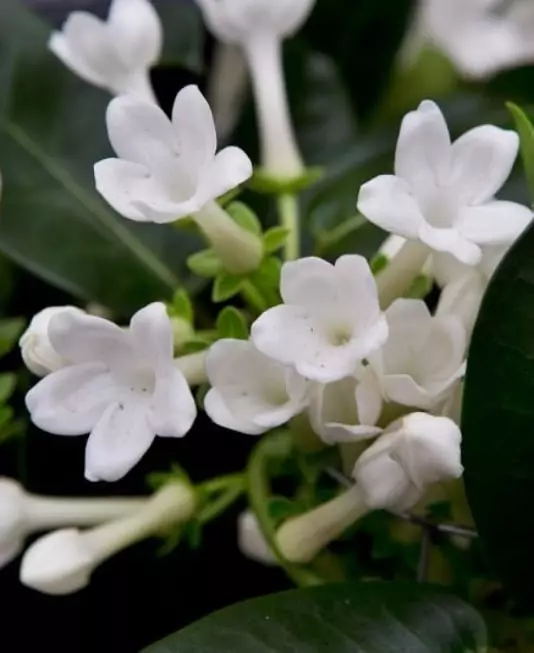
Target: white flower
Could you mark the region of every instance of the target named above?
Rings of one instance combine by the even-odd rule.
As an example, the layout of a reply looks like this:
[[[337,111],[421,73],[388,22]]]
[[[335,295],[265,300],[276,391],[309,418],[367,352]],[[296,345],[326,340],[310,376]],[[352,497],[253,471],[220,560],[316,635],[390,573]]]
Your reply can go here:
[[[68,361],[61,357],[51,344],[48,333],[48,328],[51,318],[58,313],[71,311],[84,314],[82,310],[68,305],[63,307],[50,307],[41,311],[33,317],[28,327],[19,340],[19,344],[23,360],[28,369],[37,376],[44,376],[69,364]]]
[[[269,566],[275,566],[278,564],[276,558],[272,552],[262,533],[257,520],[253,512],[246,510],[239,515],[237,523],[237,534],[239,550],[247,557],[256,562]]]
[[[49,48],[64,64],[85,81],[108,90],[115,95],[133,95],[145,101],[155,102],[149,79],[149,68],[158,62],[162,47],[162,27],[157,13],[149,0],[112,0],[108,21],[104,22],[92,14],[80,11],[71,13],[61,31],[54,32],[49,41]]]
[[[107,559],[128,546],[174,524],[182,523],[188,520],[194,512],[196,504],[195,494],[190,488],[176,482],[165,486],[134,513],[123,518],[86,531],[80,531],[76,529],[63,529],[49,534],[39,539],[30,546],[23,557],[20,572],[20,580],[24,585],[50,595],[60,595],[73,593],[86,587],[95,568]]]
[[[381,509],[406,510],[414,506],[421,498],[429,485],[450,479],[460,477],[463,471],[460,454],[461,432],[453,421],[445,417],[437,417],[422,413],[413,413],[391,424],[383,435],[362,454],[356,463],[353,474],[358,486],[363,493],[367,505],[372,509]]]
[[[308,383],[296,371],[260,353],[251,342],[240,340],[224,339],[217,342],[211,347],[206,360],[206,368],[209,381],[212,387],[206,396],[204,404],[206,412],[215,423],[238,432],[257,435],[283,424],[302,411],[306,407]]]
[[[282,363],[294,365],[300,374],[310,379],[325,383],[335,381],[355,373],[361,361],[385,342],[388,332],[386,320],[379,308],[376,285],[366,260],[362,256],[349,255],[340,257],[334,265],[315,257],[306,258],[285,264],[282,269],[281,280],[281,294],[284,304],[268,310],[252,325],[252,340],[259,350]]]
[[[532,212],[528,208],[512,202],[495,200],[494,196],[508,178],[518,152],[519,140],[516,133],[488,125],[481,126],[469,131],[452,144],[444,117],[436,104],[430,101],[423,101],[417,110],[407,114],[402,123],[396,150],[395,175],[382,175],[363,185],[360,190],[357,208],[372,222],[383,229],[411,240],[420,241],[435,251],[449,253],[465,264],[476,265],[481,261],[482,247],[511,244],[531,220]]]
[[[362,376],[359,391],[359,412],[367,410],[366,404],[370,404],[375,412],[381,393],[385,401],[426,410],[431,410],[444,401],[454,384],[465,372],[466,331],[459,319],[451,315],[443,315],[432,317],[424,302],[419,300],[398,299],[385,311],[389,329],[389,338],[380,350],[369,355],[369,364]]]
[[[196,406],[184,376],[173,364],[172,328],[164,304],[156,303],[143,308],[132,317],[129,329],[125,330],[102,318],[71,312],[61,312],[51,319],[48,331],[53,348],[72,364],[46,376],[26,395],[26,403],[33,422],[43,430],[60,435],[79,435],[91,432],[86,449],[86,476],[91,480],[117,480],[126,474],[141,458],[149,448],[155,436],[182,437],[189,431],[196,416]]]
[[[372,388],[371,383],[361,384],[354,375],[329,384],[314,384],[310,396],[309,416],[312,428],[327,444],[356,441],[378,435],[383,430],[375,425],[380,416],[382,405],[380,387]]]
[[[55,528],[66,525],[89,525],[96,524],[120,517],[138,509],[144,503],[144,499],[85,499],[48,497],[38,496],[27,493],[19,483],[9,478],[0,478],[0,568],[6,565],[22,551],[26,537],[32,533],[50,528]]]
[[[107,126],[110,142],[118,157],[100,161],[95,166],[96,188],[116,211],[125,217],[136,221],[171,222],[198,212],[207,204],[248,179],[252,173],[251,162],[243,151],[234,147],[229,147],[216,154],[217,141],[211,109],[196,86],[188,86],[178,93],[174,104],[171,122],[160,108],[129,97],[114,98],[109,105],[107,113]]]
[[[243,49],[250,72],[256,105],[261,146],[261,160],[263,168],[275,178],[289,178],[300,177],[305,171],[291,122],[283,69],[281,45],[282,39],[294,33],[305,22],[316,0],[197,0],[209,28],[222,41],[238,45]]]
[[[502,70],[534,62],[534,8],[530,0],[520,0],[504,3],[500,0],[420,0],[414,28],[411,37],[415,39],[419,46],[412,55],[416,55],[421,47],[427,42],[448,56],[460,73],[472,79],[484,79]]]

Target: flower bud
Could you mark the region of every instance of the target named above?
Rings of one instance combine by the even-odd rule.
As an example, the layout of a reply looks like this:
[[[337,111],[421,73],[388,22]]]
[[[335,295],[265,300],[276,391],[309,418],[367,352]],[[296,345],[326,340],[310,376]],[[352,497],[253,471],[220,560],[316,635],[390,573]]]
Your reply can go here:
[[[4,566],[17,556],[22,548],[26,533],[24,508],[25,494],[23,488],[15,481],[3,477],[0,481],[0,568]]]
[[[240,513],[237,523],[238,546],[241,552],[247,557],[256,562],[269,566],[273,566],[277,564],[276,558],[273,554],[265,538],[262,533],[255,515],[249,510]]]

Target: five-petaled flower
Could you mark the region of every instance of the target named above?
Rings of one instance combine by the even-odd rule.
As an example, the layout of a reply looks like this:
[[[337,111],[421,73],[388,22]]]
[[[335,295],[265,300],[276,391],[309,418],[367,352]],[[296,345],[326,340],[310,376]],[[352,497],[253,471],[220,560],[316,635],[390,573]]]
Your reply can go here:
[[[265,354],[285,364],[294,365],[299,373],[307,378],[324,383],[335,381],[355,373],[361,361],[384,343],[388,335],[387,322],[379,307],[376,286],[367,261],[359,255],[347,255],[339,258],[334,265],[313,256],[285,264],[282,269],[280,289],[284,304],[269,309],[253,324],[251,334],[255,346]]]
[[[124,476],[145,454],[156,435],[167,437],[182,437],[190,430],[196,416],[196,406],[185,377],[173,364],[172,328],[164,304],[154,303],[140,310],[133,316],[128,329],[122,329],[105,319],[74,312],[60,312],[50,320],[48,335],[54,349],[71,364],[47,375],[27,394],[26,403],[33,422],[41,429],[59,435],[79,435],[91,432],[86,449],[85,473],[88,479],[114,481]]]
[[[115,95],[132,95],[144,101],[156,102],[150,83],[149,69],[158,62],[162,47],[162,27],[157,13],[149,0],[112,0],[108,21],[104,22],[88,12],[76,11],[70,14],[61,31],[54,32],[49,39],[49,48],[64,64],[80,77],[90,83],[108,90]]]
[[[519,141],[517,133],[488,125],[474,128],[452,143],[444,117],[436,104],[430,101],[423,101],[417,110],[407,114],[403,121],[397,145],[395,163],[395,175],[382,175],[363,185],[359,192],[358,208],[369,220],[385,230],[412,240],[420,241],[435,251],[449,253],[465,264],[476,265],[481,261],[483,246],[507,245],[514,241],[531,219],[532,213],[529,208],[513,202],[495,200],[494,196],[508,178],[518,152]]]

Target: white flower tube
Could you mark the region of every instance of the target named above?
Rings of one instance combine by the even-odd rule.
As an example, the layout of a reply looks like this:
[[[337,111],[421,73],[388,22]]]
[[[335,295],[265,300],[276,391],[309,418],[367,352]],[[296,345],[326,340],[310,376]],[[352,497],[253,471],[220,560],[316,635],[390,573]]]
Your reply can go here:
[[[77,11],[70,14],[61,31],[57,31],[52,34],[49,41],[49,48],[65,65],[81,78],[116,95],[132,95],[146,102],[157,103],[150,83],[149,74],[150,67],[158,62],[162,47],[162,28],[158,15],[149,0],[113,0],[111,6],[107,23],[87,12]]]
[[[203,12],[207,25],[216,36],[223,41],[239,45],[245,53],[252,80],[259,124],[263,168],[273,177],[282,179],[302,176],[304,169],[291,122],[282,62],[282,40],[296,31],[306,19],[313,7],[315,0],[213,0],[196,0]]]
[[[239,549],[245,556],[254,561],[267,566],[275,566],[278,564],[276,559],[262,533],[255,515],[250,510],[246,510],[239,515],[237,522],[237,536]]]
[[[26,551],[21,564],[20,579],[24,585],[47,594],[58,595],[73,593],[84,588],[89,583],[91,575],[97,566],[123,549],[143,539],[160,533],[170,526],[188,521],[194,512],[196,505],[196,497],[193,489],[182,484],[172,483],[162,488],[155,496],[133,514],[122,519],[85,531],[74,529],[65,529],[46,535],[38,540]]]
[[[34,495],[26,492],[18,482],[8,478],[0,478],[0,568],[6,565],[22,551],[25,538],[34,532],[67,526],[90,526],[122,517],[139,509],[147,500],[142,498],[107,498],[103,499],[50,497]]]

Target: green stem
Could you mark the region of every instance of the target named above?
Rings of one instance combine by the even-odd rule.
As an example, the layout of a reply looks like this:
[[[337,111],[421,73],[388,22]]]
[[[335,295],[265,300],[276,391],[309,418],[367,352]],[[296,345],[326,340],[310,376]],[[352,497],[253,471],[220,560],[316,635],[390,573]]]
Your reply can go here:
[[[277,197],[277,204],[280,220],[280,224],[288,230],[288,234],[285,245],[284,251],[286,260],[294,260],[299,257],[300,249],[300,229],[299,206],[298,199],[292,194],[283,194]]]
[[[217,478],[207,482],[199,488],[208,494],[218,495],[214,500],[210,500],[206,506],[202,508],[198,516],[198,520],[201,524],[205,524],[217,517],[227,509],[246,491],[247,487],[245,476],[241,473]]]
[[[368,223],[367,219],[363,215],[359,214],[346,220],[329,231],[319,234],[319,241],[317,244],[317,255],[321,256],[328,252],[330,248],[340,243],[348,236],[352,233],[358,230]]]
[[[246,301],[250,308],[254,309],[259,314],[261,314],[269,308],[269,304],[261,293],[248,278],[242,282],[241,290],[241,294],[244,300]]]
[[[291,439],[287,432],[279,432],[267,437],[262,438],[253,450],[248,462],[247,471],[249,502],[254,513],[262,533],[281,566],[287,574],[297,585],[302,587],[322,584],[323,580],[311,570],[301,566],[290,563],[282,555],[276,540],[276,532],[269,514],[268,504],[270,496],[270,487],[268,469],[269,463],[274,460],[287,458],[291,454],[292,448]]]

